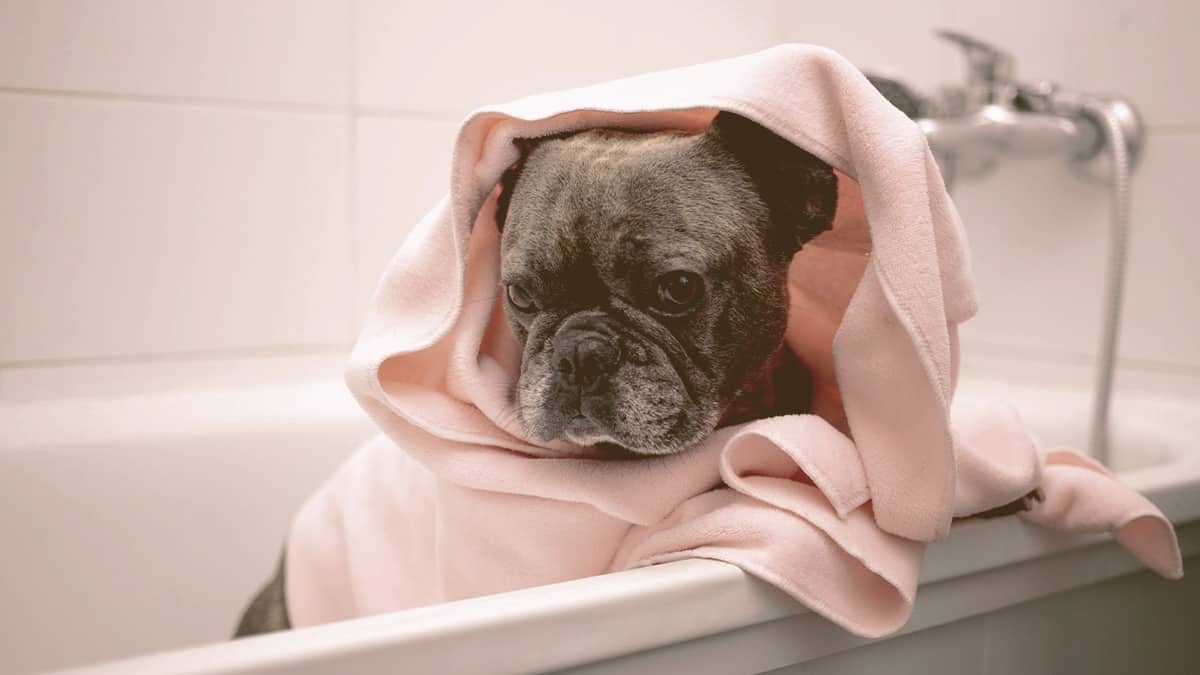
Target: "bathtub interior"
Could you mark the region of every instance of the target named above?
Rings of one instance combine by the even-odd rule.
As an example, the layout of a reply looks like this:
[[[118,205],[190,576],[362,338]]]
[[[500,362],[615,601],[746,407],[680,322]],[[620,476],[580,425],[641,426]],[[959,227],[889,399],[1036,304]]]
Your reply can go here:
[[[0,454],[0,526],[8,552],[0,582],[0,672],[15,673],[62,667],[226,639],[232,632],[241,605],[267,577],[281,549],[286,526],[299,503],[374,429],[338,380],[295,386],[203,391],[101,399],[74,399],[9,406],[1,413],[7,445]]]
[[[1123,391],[1114,396],[1110,430],[1112,447],[1108,465],[1117,472],[1128,472],[1185,458],[1190,453],[1188,438],[1194,438],[1200,422],[1196,417],[1194,407],[1181,402],[1178,398],[1144,391]],[[1003,401],[1013,406],[1042,448],[1052,449],[1061,447],[1087,451],[1092,399],[1089,391],[1077,387],[1019,384],[992,378],[974,378],[961,381],[956,394],[958,398]]]
[[[336,380],[281,387],[261,387],[104,399],[78,399],[5,406],[6,446],[0,456],[0,524],[10,551],[0,583],[0,600],[7,609],[0,620],[0,670],[20,673],[84,664],[226,640],[243,604],[271,570],[291,515],[305,497],[374,429]],[[1185,474],[1172,467],[1196,464],[1200,401],[1144,392],[1126,392],[1114,408],[1114,465],[1124,474],[1145,484],[1149,472],[1167,481]],[[1086,433],[1089,396],[1080,388],[1009,384],[1000,378],[977,377],[962,380],[959,395],[1000,398],[1011,402],[1044,443],[1080,446]]]

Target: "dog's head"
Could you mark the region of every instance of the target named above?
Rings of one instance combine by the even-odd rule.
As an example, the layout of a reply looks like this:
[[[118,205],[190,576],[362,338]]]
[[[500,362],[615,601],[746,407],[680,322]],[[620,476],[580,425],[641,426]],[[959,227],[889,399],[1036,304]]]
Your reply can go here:
[[[598,130],[523,142],[523,159],[503,176],[496,221],[502,227],[501,270],[506,316],[524,351],[514,394],[517,417],[530,438],[543,442],[563,439],[583,445],[610,443],[636,454],[667,454],[686,448],[712,431],[732,403],[761,376],[783,343],[788,309],[786,277],[789,263],[802,244],[831,226],[837,198],[836,176],[828,165],[766,129],[740,116],[722,111],[704,134],[636,133]]]

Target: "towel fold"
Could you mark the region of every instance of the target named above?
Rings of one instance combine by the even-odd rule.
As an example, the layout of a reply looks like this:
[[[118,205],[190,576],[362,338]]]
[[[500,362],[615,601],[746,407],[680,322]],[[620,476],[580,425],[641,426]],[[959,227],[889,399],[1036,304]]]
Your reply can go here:
[[[386,270],[348,368],[347,384],[384,434],[358,451],[302,508],[291,528],[287,554],[287,597],[293,625],[302,626],[536,585],[690,556],[726,560],[770,582],[854,633],[874,637],[898,630],[911,612],[924,544],[945,536],[954,518],[999,507],[1040,487],[1047,498],[1021,517],[1029,523],[1070,531],[1110,531],[1147,565],[1169,578],[1183,573],[1172,527],[1152,504],[1081,455],[1063,451],[1042,453],[1012,411],[1000,405],[952,405],[958,362],[957,325],[975,313],[975,303],[962,227],[920,129],[882,98],[852,64],[824,48],[787,44],[752,55],[529,98],[475,112],[464,123],[455,146],[450,194],[418,225]],[[720,109],[747,116],[827,162],[840,173],[838,218],[832,231],[810,242],[792,264],[788,345],[814,374],[814,414],[758,420],[720,430],[684,453],[645,461],[602,460],[566,443],[536,444],[523,437],[507,395],[519,372],[520,351],[503,320],[498,296],[499,238],[494,219],[497,180],[517,156],[511,140],[594,127],[702,131]]]

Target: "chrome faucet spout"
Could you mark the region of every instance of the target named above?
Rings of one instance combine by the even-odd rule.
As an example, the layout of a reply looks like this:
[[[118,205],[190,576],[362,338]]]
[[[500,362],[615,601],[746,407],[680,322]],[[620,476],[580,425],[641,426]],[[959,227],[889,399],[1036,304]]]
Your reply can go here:
[[[964,55],[968,67],[963,102],[967,109],[973,109],[992,104],[1010,104],[1016,93],[1014,82],[1014,61],[1007,52],[981,40],[957,31],[942,29],[934,32],[937,36],[958,46]]]
[[[943,89],[939,98],[925,98],[895,79],[867,75],[880,92],[914,121],[924,133],[940,165],[947,188],[952,189],[957,176],[981,175],[991,169],[1001,157],[1064,154],[1086,178],[1106,177],[1111,183],[1113,199],[1112,237],[1104,319],[1091,426],[1091,450],[1100,461],[1108,461],[1109,443],[1108,412],[1113,388],[1129,224],[1130,175],[1143,151],[1144,127],[1134,106],[1125,99],[1062,91],[1052,83],[1020,84],[1014,78],[1014,63],[1010,54],[977,39],[954,31],[938,31],[938,35],[960,47],[969,65],[965,86]]]
[[[1081,115],[1070,116],[1051,113],[1021,112],[1005,106],[989,104],[971,114],[946,118],[921,118],[916,120],[936,155],[944,160],[953,157],[957,175],[968,176],[980,175],[990,169],[1000,156],[1031,156],[1057,154],[1078,158],[1095,156],[1102,146],[1103,136],[1095,123],[1088,117]]]
[[[894,78],[868,74],[868,78],[883,94],[920,126],[940,163],[949,188],[958,177],[976,177],[987,173],[1003,157],[1060,154],[1071,160],[1082,175],[1094,179],[1105,179],[1111,175],[1111,160],[1105,146],[1113,136],[1105,131],[1111,118],[1119,122],[1131,167],[1136,167],[1145,137],[1143,126],[1135,108],[1127,100],[1064,91],[1048,81],[1025,84],[1014,80],[1015,62],[1006,51],[963,33],[943,29],[937,35],[961,48],[968,66],[964,85],[943,88],[938,96],[926,97]],[[1103,106],[1108,111],[1103,116],[1096,112]]]

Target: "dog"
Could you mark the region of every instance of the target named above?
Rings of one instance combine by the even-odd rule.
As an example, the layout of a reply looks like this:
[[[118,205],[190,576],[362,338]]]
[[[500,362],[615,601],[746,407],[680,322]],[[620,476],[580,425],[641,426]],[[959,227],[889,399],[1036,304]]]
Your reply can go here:
[[[642,132],[596,129],[538,139],[520,139],[521,157],[501,178],[495,221],[501,229],[501,277],[505,318],[524,351],[512,399],[519,423],[534,442],[564,441],[597,448],[612,458],[652,457],[684,451],[719,427],[770,416],[808,411],[812,383],[800,361],[783,345],[789,310],[787,275],[792,258],[805,243],[832,226],[838,195],[836,174],[828,164],[758,124],[733,113],[720,112],[703,133]],[[243,612],[235,637],[288,628],[282,561],[276,574]]]
[[[783,346],[788,310],[787,272],[793,256],[804,243],[831,227],[837,200],[837,179],[829,165],[765,128],[738,115],[722,111],[704,134],[642,133],[596,130],[527,142],[525,158],[504,175],[496,220],[501,229],[501,273],[506,319],[524,351],[513,400],[519,423],[535,442],[562,440],[633,456],[670,454],[691,446],[718,427],[757,417],[806,411],[809,392],[801,367]]]
[[[636,460],[682,452],[718,428],[765,417],[808,412],[812,391],[812,377],[784,341],[789,309],[787,274],[793,258],[803,245],[832,227],[838,200],[838,177],[829,165],[762,126],[736,114],[721,111],[703,133],[590,130],[536,139],[517,139],[521,158],[502,175],[494,220],[500,229],[501,284],[505,319],[523,351],[512,398],[517,420],[530,440],[543,443],[565,441],[597,450],[601,458]],[[242,615],[235,637],[289,628],[282,559],[274,577],[255,597]],[[967,517],[994,518],[1026,511],[1043,498],[1038,489],[1009,504]]]

